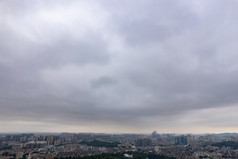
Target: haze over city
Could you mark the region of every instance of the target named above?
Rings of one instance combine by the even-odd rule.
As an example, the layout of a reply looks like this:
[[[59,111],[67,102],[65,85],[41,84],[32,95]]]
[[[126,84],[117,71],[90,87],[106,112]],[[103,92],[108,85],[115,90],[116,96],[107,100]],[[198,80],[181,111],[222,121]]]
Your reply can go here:
[[[151,133],[154,129],[159,133],[209,133],[238,132],[238,97],[238,52],[237,37],[238,33],[237,10],[238,1],[232,0],[178,0],[174,1],[170,0],[109,0],[71,0],[67,1],[59,0],[38,0],[34,1],[26,0],[0,0],[0,7],[0,133],[9,132],[93,132],[122,133]]]

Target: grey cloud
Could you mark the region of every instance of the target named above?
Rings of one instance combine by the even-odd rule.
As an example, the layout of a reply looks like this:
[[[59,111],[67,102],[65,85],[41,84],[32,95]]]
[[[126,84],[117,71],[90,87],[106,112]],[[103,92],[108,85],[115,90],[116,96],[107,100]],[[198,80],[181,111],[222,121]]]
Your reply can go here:
[[[117,25],[117,30],[124,35],[126,41],[131,45],[145,45],[149,43],[155,44],[157,43],[161,43],[166,40],[172,37],[177,36],[196,26],[200,21],[196,14],[191,11],[185,6],[179,3],[174,1],[172,6],[171,2],[159,1],[149,1],[147,2],[143,1],[139,1],[135,6],[133,2],[123,2],[118,4],[114,3],[110,5],[116,8],[116,10],[113,15],[112,19]],[[125,5],[130,6],[124,10],[123,6],[127,6]]]
[[[104,86],[113,85],[117,83],[117,81],[112,79],[113,78],[107,77],[100,77],[99,79],[91,82],[92,87],[95,88],[99,88]]]
[[[0,8],[6,7],[15,10],[15,12],[1,11],[7,13],[0,15],[1,20],[0,39],[0,120],[8,122],[13,121],[39,121],[43,123],[48,123],[66,125],[97,125],[106,126],[111,124],[118,126],[118,130],[123,127],[139,131],[141,127],[167,129],[168,125],[172,127],[178,124],[184,127],[189,125],[181,119],[188,117],[189,112],[200,112],[205,109],[212,109],[219,110],[238,103],[237,97],[238,93],[237,82],[238,76],[237,53],[237,26],[234,15],[238,15],[231,4],[223,6],[222,1],[215,5],[211,2],[203,1],[199,2],[205,8],[202,12],[194,3],[183,1],[109,1],[82,2],[73,1],[64,5],[62,1],[52,1],[47,9],[45,2],[19,4],[19,8],[10,2],[0,2]],[[63,21],[58,23],[50,22],[44,23],[46,27],[36,27],[44,22],[38,13],[46,11],[59,11],[66,14],[73,6],[82,10],[75,10],[72,15],[76,14],[75,19],[61,19],[54,14],[52,21],[58,18]],[[204,121],[191,122],[201,128]],[[82,9],[87,7],[96,9],[98,13]],[[225,116],[223,124],[230,122],[236,124]],[[80,19],[80,14],[84,13],[89,19]],[[214,125],[216,118],[208,117]],[[28,21],[30,26],[21,27]],[[8,22],[18,21],[14,26]],[[223,13],[217,10],[217,7],[223,9]],[[99,17],[103,17],[103,21],[97,21]],[[35,15],[29,19],[28,15]],[[22,23],[18,19],[24,19]],[[35,18],[35,23],[31,23]],[[217,120],[218,125],[221,120]]]

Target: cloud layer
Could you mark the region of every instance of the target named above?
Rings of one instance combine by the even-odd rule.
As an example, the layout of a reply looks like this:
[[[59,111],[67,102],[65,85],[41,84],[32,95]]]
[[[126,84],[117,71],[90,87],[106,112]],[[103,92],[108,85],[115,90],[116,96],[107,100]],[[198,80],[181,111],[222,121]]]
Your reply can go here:
[[[238,101],[238,62],[237,45],[238,25],[237,20],[238,14],[236,10],[237,2],[221,0],[215,2],[203,0],[189,2],[185,1],[144,0],[120,1],[66,1],[26,1],[20,2],[16,1],[0,1],[0,122],[3,126],[0,131],[84,131],[107,132],[149,132],[153,130],[160,132],[213,132],[238,131],[237,117],[232,113],[238,111],[237,105]]]

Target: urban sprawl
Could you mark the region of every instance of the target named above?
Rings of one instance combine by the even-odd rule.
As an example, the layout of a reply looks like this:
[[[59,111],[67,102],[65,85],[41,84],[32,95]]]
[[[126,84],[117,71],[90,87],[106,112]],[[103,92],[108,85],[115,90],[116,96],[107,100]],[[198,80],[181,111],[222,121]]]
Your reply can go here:
[[[0,134],[0,159],[45,159],[82,158],[108,158],[112,159],[123,158],[123,159],[130,158],[156,158],[167,159],[171,158],[186,159],[199,159],[203,158],[205,159],[210,158],[214,159],[231,158],[238,158],[238,134],[234,133],[214,134],[206,134],[200,135],[186,134],[182,135],[174,134],[160,134],[155,131],[151,134],[114,134],[92,133],[52,133],[18,134]]]

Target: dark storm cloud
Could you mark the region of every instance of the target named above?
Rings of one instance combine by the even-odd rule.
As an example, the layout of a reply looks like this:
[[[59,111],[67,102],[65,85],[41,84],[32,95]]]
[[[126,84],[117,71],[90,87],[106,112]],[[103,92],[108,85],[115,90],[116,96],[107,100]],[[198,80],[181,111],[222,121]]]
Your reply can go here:
[[[67,125],[99,125],[103,127],[112,124],[118,126],[118,130],[123,127],[127,130],[130,126],[135,131],[141,127],[150,128],[160,127],[160,129],[168,130],[167,126],[176,127],[179,123],[181,127],[190,125],[201,126],[205,122],[197,119],[189,124],[186,120],[192,113],[198,116],[200,112],[212,127],[219,116],[209,117],[203,110],[215,109],[219,114],[222,109],[232,106],[236,110],[238,91],[237,83],[238,79],[237,50],[237,24],[235,18],[238,14],[233,5],[234,1],[225,2],[199,1],[190,2],[182,1],[87,1],[71,1],[67,3],[60,1],[53,1],[47,4],[43,1],[32,2],[26,1],[20,4],[16,1],[1,1],[0,34],[0,120],[5,122],[20,121],[48,123]],[[225,117],[223,125],[234,122]]]

